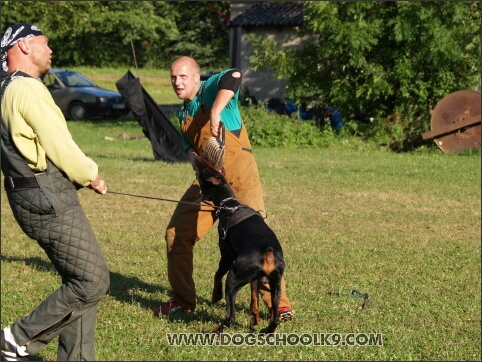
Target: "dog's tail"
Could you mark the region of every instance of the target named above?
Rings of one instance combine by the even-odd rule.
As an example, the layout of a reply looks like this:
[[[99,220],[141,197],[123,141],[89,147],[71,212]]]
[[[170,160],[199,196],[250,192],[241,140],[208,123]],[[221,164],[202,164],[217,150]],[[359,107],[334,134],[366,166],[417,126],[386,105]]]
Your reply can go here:
[[[268,247],[265,252],[265,254],[263,264],[263,270],[267,276],[268,275],[275,269],[276,260],[275,256],[273,252],[273,248],[272,247]]]

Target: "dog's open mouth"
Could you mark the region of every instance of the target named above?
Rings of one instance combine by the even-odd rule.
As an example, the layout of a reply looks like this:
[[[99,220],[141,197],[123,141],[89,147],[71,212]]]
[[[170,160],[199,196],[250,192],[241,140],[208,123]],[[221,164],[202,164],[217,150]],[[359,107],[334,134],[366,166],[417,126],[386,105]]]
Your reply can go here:
[[[214,167],[205,157],[201,156],[197,156],[194,161],[195,165],[197,171],[200,171],[206,168],[218,174],[220,174],[219,170]]]
[[[197,156],[194,161],[194,165],[196,170],[196,175],[198,180],[201,184],[209,182],[215,185],[221,184],[222,182],[226,182],[224,175],[211,164],[207,159],[202,156]]]

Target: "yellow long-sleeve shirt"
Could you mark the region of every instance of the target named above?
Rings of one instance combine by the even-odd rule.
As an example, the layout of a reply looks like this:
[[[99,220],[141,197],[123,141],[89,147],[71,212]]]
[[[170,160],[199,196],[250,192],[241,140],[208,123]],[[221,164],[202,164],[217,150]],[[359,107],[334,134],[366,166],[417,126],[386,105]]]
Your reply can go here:
[[[33,172],[37,173],[47,170],[47,158],[66,174],[69,180],[82,186],[86,186],[98,176],[98,166],[94,161],[85,155],[72,138],[63,115],[45,86],[37,79],[25,77],[20,77],[13,80],[6,89],[1,102],[1,114],[7,128],[12,136],[13,141]]]

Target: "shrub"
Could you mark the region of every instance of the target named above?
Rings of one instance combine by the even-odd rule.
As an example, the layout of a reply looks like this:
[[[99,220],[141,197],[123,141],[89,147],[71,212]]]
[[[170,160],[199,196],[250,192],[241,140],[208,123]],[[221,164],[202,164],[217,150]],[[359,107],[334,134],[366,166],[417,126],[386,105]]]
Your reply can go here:
[[[267,147],[315,148],[326,148],[334,146],[353,149],[374,148],[381,144],[387,145],[391,136],[389,132],[385,132],[381,129],[376,133],[372,133],[373,124],[362,124],[352,121],[348,121],[341,129],[336,131],[330,126],[330,122],[316,122],[312,120],[304,120],[286,115],[280,115],[275,112],[269,111],[265,105],[261,104],[262,105],[241,107],[241,111],[244,121],[249,133],[252,145]]]

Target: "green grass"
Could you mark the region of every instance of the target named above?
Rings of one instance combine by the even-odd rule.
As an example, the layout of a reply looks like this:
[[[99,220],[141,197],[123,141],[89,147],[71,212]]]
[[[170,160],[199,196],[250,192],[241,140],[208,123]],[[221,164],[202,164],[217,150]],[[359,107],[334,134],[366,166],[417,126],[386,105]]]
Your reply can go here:
[[[75,67],[71,69],[81,72],[98,85],[104,88],[117,91],[116,83],[129,69],[135,77],[140,79],[141,84],[151,97],[159,104],[166,105],[181,104],[181,102],[174,93],[171,86],[169,70],[141,69],[137,70],[133,68],[126,69],[112,68]]]
[[[405,360],[481,360],[481,324],[480,193],[480,155],[453,155],[431,152],[397,154],[380,151],[359,151],[336,148],[314,149],[254,148],[264,188],[269,223],[282,243],[287,264],[286,276],[287,290],[297,317],[291,322],[280,325],[278,333],[382,333],[384,345],[380,347],[264,346],[168,346],[166,333],[211,331],[225,315],[224,300],[215,306],[209,302],[213,277],[218,261],[216,233],[213,228],[195,247],[195,276],[199,305],[191,315],[154,318],[151,310],[170,297],[170,287],[167,279],[164,231],[176,203],[110,194],[100,196],[87,189],[79,190],[80,199],[102,246],[111,271],[111,293],[99,303],[96,339],[97,360]],[[142,135],[141,127],[132,119],[110,122],[69,122],[69,128],[81,148],[98,163],[110,190],[127,193],[177,200],[195,176],[190,165],[155,162],[148,139],[108,139],[123,133]],[[2,187],[1,210],[1,306],[2,328],[29,312],[59,286],[59,279],[38,245],[23,234],[13,218]],[[238,295],[237,320],[228,333],[248,333],[249,287],[244,287]],[[53,360],[57,357],[55,341],[40,352],[35,360]],[[371,302],[366,310],[361,309],[362,299],[348,297],[353,288],[370,295]],[[265,326],[267,309],[261,305]],[[341,296],[327,295],[333,291],[340,292]]]

